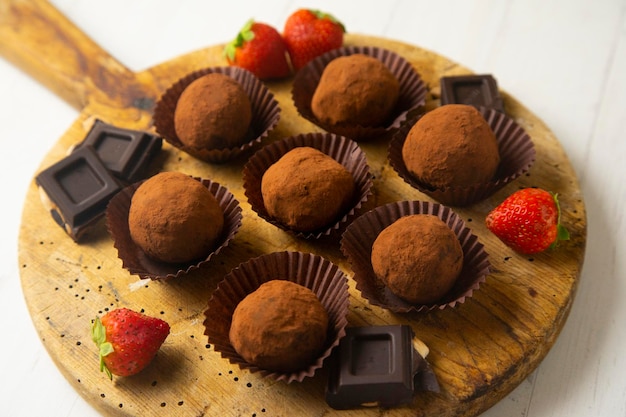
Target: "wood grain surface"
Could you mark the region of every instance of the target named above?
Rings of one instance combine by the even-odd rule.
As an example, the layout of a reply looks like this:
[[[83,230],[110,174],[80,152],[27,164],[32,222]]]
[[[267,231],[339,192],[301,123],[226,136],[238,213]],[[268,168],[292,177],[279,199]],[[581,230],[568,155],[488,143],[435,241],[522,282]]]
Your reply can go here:
[[[540,119],[503,91],[507,112],[531,135],[537,151],[537,159],[530,172],[485,201],[463,209],[454,209],[480,238],[490,256],[493,271],[472,298],[456,308],[425,314],[395,314],[368,304],[350,282],[350,325],[409,324],[430,349],[429,360],[443,389],[440,394],[417,393],[413,404],[388,410],[370,409],[336,412],[325,404],[324,395],[327,374],[326,369],[301,383],[289,384],[267,380],[231,365],[207,344],[202,323],[208,300],[221,278],[239,263],[272,251],[295,250],[317,253],[336,263],[350,276],[350,267],[340,252],[338,240],[306,241],[297,239],[259,218],[250,208],[243,193],[241,173],[245,157],[218,166],[202,162],[166,144],[153,170],[177,170],[225,184],[241,203],[244,217],[242,227],[233,242],[206,270],[176,281],[143,283],[123,269],[103,222],[80,244],[74,243],[54,222],[42,205],[33,179],[28,191],[22,219],[18,248],[23,292],[35,326],[56,366],[83,397],[105,415],[196,415],[289,416],[293,415],[392,416],[474,416],[485,410],[517,386],[540,362],[552,346],[567,317],[575,295],[587,240],[585,207],[576,176],[558,140]],[[0,52],[80,110],[80,115],[41,162],[41,170],[62,158],[70,147],[83,139],[95,117],[118,126],[139,129],[151,129],[151,111],[160,94],[177,79],[197,69],[224,64],[219,45],[200,50],[137,73],[130,72],[77,30],[72,24],[45,2],[10,1],[2,15]],[[528,257],[513,253],[484,228],[486,213],[517,188],[535,185],[560,193],[563,220],[572,237],[555,251]],[[138,376],[110,381],[98,369],[97,352],[89,337],[90,319],[122,305],[168,320],[173,330],[153,363]],[[346,36],[346,45],[375,45],[393,50],[410,61],[429,87],[427,109],[438,105],[439,77],[470,72],[466,68],[429,51],[397,41],[354,34]],[[386,162],[387,142],[361,143],[375,177],[374,194],[367,204],[368,208],[398,200],[429,200],[426,196],[406,185]],[[299,116],[291,103],[290,80],[268,84],[282,107],[281,121],[267,142],[300,133],[320,130]]]

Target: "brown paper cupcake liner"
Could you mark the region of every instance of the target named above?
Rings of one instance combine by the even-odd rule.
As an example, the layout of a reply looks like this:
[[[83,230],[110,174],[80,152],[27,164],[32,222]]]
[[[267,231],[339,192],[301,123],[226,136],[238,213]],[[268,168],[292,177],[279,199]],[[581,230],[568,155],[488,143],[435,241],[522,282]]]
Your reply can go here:
[[[425,312],[438,309],[452,308],[470,298],[485,280],[490,271],[490,264],[483,246],[461,218],[450,208],[440,204],[423,201],[402,201],[380,206],[360,216],[344,232],[341,242],[341,250],[347,258],[354,273],[356,287],[371,304],[385,308],[398,313],[415,312]],[[371,266],[371,254],[373,243],[381,231],[401,217],[414,214],[432,214],[444,221],[457,236],[461,244],[464,256],[463,268],[453,287],[439,302],[431,304],[411,304],[392,293],[376,276]]]
[[[347,278],[337,266],[320,256],[308,253],[287,251],[273,253],[254,258],[241,264],[230,272],[218,285],[210,299],[205,314],[205,334],[216,352],[233,364],[254,373],[259,372],[262,376],[291,383],[295,381],[300,382],[306,377],[312,377],[342,338],[345,334],[349,301]],[[329,328],[324,350],[316,360],[303,369],[289,373],[283,373],[261,369],[255,365],[247,362],[236,352],[229,340],[229,334],[233,312],[241,300],[254,291],[262,284],[273,279],[286,279],[313,290],[329,315]]]
[[[122,261],[122,266],[132,274],[137,275],[142,279],[163,280],[182,277],[190,272],[204,267],[228,245],[240,228],[242,220],[242,210],[234,196],[228,189],[211,180],[194,177],[194,179],[200,182],[216,197],[224,215],[224,226],[221,239],[216,248],[203,259],[191,263],[179,264],[160,262],[151,258],[146,254],[135,244],[130,235],[128,220],[129,211],[133,194],[144,181],[138,182],[126,187],[110,200],[106,210],[107,227],[114,241],[114,246],[118,252],[118,256]]]
[[[503,187],[528,171],[534,163],[536,155],[534,145],[529,135],[515,121],[505,114],[489,108],[480,107],[478,109],[486,120],[496,136],[501,160],[497,172],[491,181],[466,187],[433,188],[413,176],[407,169],[402,156],[402,148],[410,130],[420,117],[404,124],[394,135],[388,149],[388,160],[393,168],[405,182],[443,204],[460,207],[467,206],[480,201],[490,196]]]
[[[243,184],[245,193],[252,208],[260,217],[279,228],[304,239],[318,239],[341,231],[354,217],[371,194],[373,182],[365,154],[355,142],[347,138],[330,133],[308,133],[285,138],[265,146],[257,151],[243,167]],[[266,170],[288,152],[295,148],[305,146],[315,148],[330,156],[343,165],[352,175],[355,181],[356,189],[352,206],[336,222],[321,230],[306,233],[293,230],[271,217],[265,208],[261,188],[262,177]]]
[[[409,117],[414,116],[424,106],[427,92],[426,85],[410,63],[402,57],[396,53],[379,47],[361,46],[346,46],[328,52],[316,58],[300,69],[294,78],[292,90],[292,99],[297,110],[301,116],[329,132],[344,136],[356,141],[370,140],[376,138],[384,138],[393,133]],[[337,57],[353,55],[358,53],[367,55],[378,59],[386,65],[398,80],[400,84],[400,96],[390,119],[384,126],[372,127],[353,125],[326,125],[316,118],[311,109],[311,101],[326,65]]]
[[[280,118],[281,110],[278,102],[265,84],[250,72],[242,68],[230,66],[208,68],[192,72],[179,80],[166,90],[157,103],[153,115],[153,120],[157,133],[173,146],[203,161],[214,163],[223,163],[258,147],[262,142],[276,126]],[[210,73],[219,73],[227,75],[239,82],[247,93],[252,106],[252,119],[250,129],[244,143],[238,147],[219,149],[199,149],[186,146],[181,142],[176,133],[174,121],[174,115],[178,100],[185,88],[195,80]]]

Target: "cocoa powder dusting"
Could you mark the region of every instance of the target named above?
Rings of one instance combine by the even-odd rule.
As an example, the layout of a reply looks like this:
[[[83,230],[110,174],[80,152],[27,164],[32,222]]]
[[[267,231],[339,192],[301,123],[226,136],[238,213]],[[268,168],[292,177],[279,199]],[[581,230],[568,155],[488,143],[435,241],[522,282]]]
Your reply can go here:
[[[268,168],[262,178],[261,188],[264,204],[268,214],[294,230],[306,232],[315,230],[328,225],[337,219],[340,214],[348,208],[356,189],[354,178],[346,168],[331,157],[314,148],[308,147],[299,147],[291,150],[281,157],[278,161]]]
[[[244,298],[237,306],[233,314],[229,337],[234,348],[246,361],[255,365],[262,369],[284,372],[292,372],[306,367],[318,356],[325,344],[328,326],[328,314],[316,295],[309,289],[293,282],[280,279],[265,282],[255,291]]]
[[[472,106],[459,104],[448,104],[440,107],[424,115],[410,130],[402,149],[402,157],[409,172],[421,181],[435,188],[462,187],[488,182],[496,173],[500,160],[497,139],[486,121],[477,109]]]
[[[324,70],[311,101],[311,109],[314,115],[323,123],[330,125],[337,125],[341,124],[367,126],[380,126],[388,119],[395,106],[399,96],[399,82],[387,67],[378,59],[362,54],[354,54],[336,58],[329,63]]]
[[[198,181],[185,174],[177,172],[163,172],[150,178],[137,189],[132,197],[128,220],[131,239],[149,256],[160,261],[172,263],[186,262],[206,256],[216,244],[221,234],[224,223],[223,213],[216,198]]]
[[[174,121],[176,133],[182,143],[190,147],[198,149],[221,149],[234,147],[239,145],[244,141],[252,119],[252,109],[250,101],[243,87],[234,79],[226,75],[218,73],[210,73],[197,79],[185,88],[177,103],[174,116]]]
[[[417,214],[402,217],[383,230],[376,239],[372,247],[371,259],[372,267],[376,275],[395,295],[412,303],[425,304],[436,302],[451,289],[460,273],[463,265],[463,253],[461,245],[455,234],[444,222],[434,215]]]

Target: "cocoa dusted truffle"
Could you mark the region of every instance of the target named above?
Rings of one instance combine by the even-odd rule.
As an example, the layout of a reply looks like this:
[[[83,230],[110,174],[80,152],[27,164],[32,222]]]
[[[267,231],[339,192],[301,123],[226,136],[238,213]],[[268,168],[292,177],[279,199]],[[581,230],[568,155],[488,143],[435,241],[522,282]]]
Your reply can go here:
[[[267,169],[261,180],[261,191],[265,208],[270,216],[294,230],[302,232],[309,232],[328,225],[338,218],[341,213],[346,210],[353,198],[355,191],[355,182],[351,173],[342,165],[331,157],[314,148],[304,146],[293,148]]]
[[[198,181],[187,175],[179,172],[164,172],[151,177],[139,186],[132,197],[128,218],[130,237],[148,256],[159,261],[170,263],[183,263],[208,255],[218,241],[224,225],[224,216],[222,210],[213,194]]]
[[[436,302],[452,288],[463,267],[463,252],[459,240],[450,228],[437,216],[426,214],[415,214],[402,217],[384,229],[373,243],[371,257],[372,268],[377,277],[397,296],[412,303],[425,304]]]
[[[252,113],[251,102],[242,86],[234,79],[224,74],[218,73],[210,73],[195,80],[185,88],[178,100],[174,115],[174,123],[176,134],[184,145],[197,149],[219,149],[230,148],[238,146],[244,141],[252,119]]]
[[[486,120],[474,106],[461,104],[447,104],[427,113],[415,123],[409,132],[402,148],[402,157],[408,171],[417,179],[434,188],[465,187],[487,182],[493,178],[498,168],[500,161],[497,139]]]
[[[255,365],[262,369],[280,372],[292,372],[306,367],[318,356],[325,344],[329,321],[328,314],[316,295],[309,289],[291,281],[276,279],[264,283],[255,291],[244,298],[235,308],[229,333],[230,342],[234,348],[246,361]]]
[[[396,104],[400,93],[399,82],[387,67],[378,59],[362,54],[353,54],[336,58],[329,63],[324,70],[311,100],[311,109],[314,115],[323,123],[329,125],[341,125],[380,126],[388,119]]]

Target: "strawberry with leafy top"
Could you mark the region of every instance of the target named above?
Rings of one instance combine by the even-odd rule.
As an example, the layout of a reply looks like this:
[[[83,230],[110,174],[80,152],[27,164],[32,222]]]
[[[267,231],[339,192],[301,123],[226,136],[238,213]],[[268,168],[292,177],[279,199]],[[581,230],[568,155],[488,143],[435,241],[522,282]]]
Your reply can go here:
[[[169,334],[170,330],[169,324],[163,320],[145,315],[126,308],[120,308],[111,311],[93,321],[92,331],[92,339],[99,348],[100,360],[100,370],[105,371],[111,380],[113,375],[122,376],[128,376],[136,374],[146,367],[152,360]]]
[[[291,75],[291,71],[286,44],[280,33],[273,27],[267,24],[249,20],[244,26],[233,41],[227,44],[224,49],[224,54],[229,64],[247,69],[262,80],[277,79]]]
[[[317,10],[305,9],[299,9],[290,15],[287,20],[284,27],[283,34],[291,59],[294,69],[297,70],[304,66],[311,60],[324,53],[342,46],[345,29],[342,23],[329,14]]]
[[[560,240],[566,240],[570,238],[567,229],[560,224],[560,209],[557,195],[538,188],[524,188],[513,193],[487,215],[486,220],[486,227],[504,243],[516,251],[525,254],[534,254],[556,246]]]

